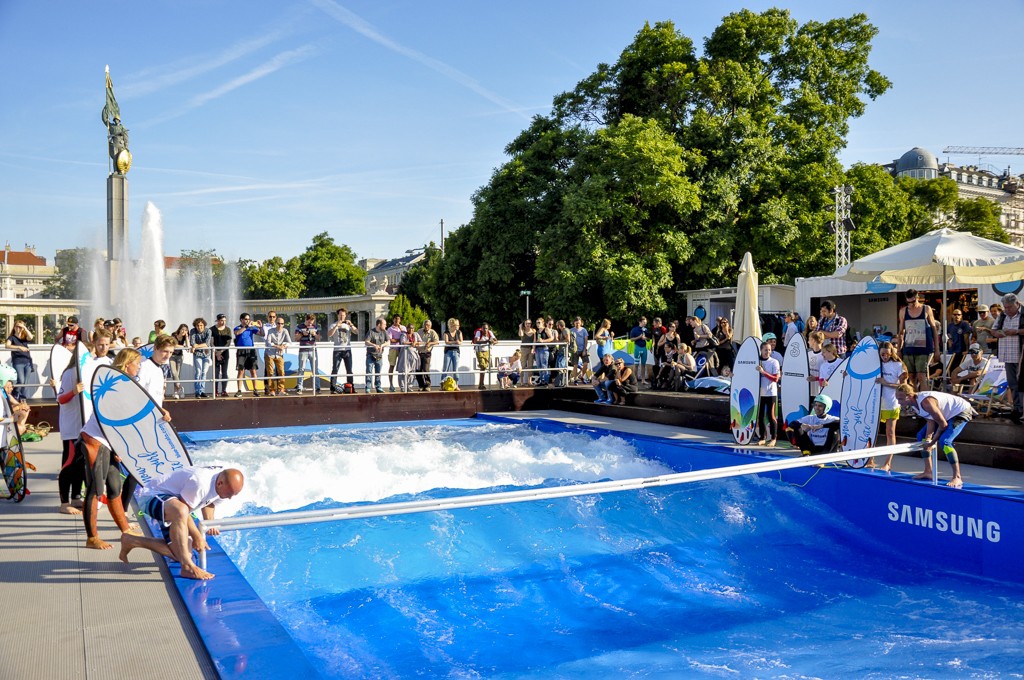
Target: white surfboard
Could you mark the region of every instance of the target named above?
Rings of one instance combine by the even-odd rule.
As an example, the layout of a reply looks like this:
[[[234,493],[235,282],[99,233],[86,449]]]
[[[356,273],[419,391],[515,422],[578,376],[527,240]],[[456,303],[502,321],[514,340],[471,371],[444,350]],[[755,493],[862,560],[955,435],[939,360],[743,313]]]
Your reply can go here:
[[[73,352],[60,344],[56,344],[51,347],[47,364],[48,377],[59,387],[61,376],[71,361],[73,356]]]
[[[187,450],[174,428],[163,419],[162,412],[147,392],[130,377],[112,366],[97,365],[91,383],[93,408],[102,430],[112,449],[135,479],[144,486],[154,479],[192,464]]]
[[[806,344],[804,338],[799,334],[795,334],[786,348],[780,385],[781,397],[781,406],[783,419],[781,424],[784,429],[791,422],[809,414],[810,398],[809,368]]]
[[[756,430],[756,424],[759,402],[760,375],[757,370],[759,362],[761,340],[749,336],[739,348],[734,364],[730,393],[730,428],[736,442],[741,445],[747,444],[753,440]]]
[[[848,451],[873,447],[877,436],[880,418],[881,386],[876,381],[881,372],[881,367],[877,344],[872,336],[867,336],[857,344],[847,362],[842,391],[842,408],[840,420],[840,440],[843,451]],[[851,467],[863,467],[867,462],[867,458],[848,461]]]
[[[833,403],[828,413],[841,418],[841,413],[842,391],[844,376],[848,363],[848,359],[843,359],[835,371],[828,380],[828,385],[821,389],[820,394],[823,394],[831,398]]]

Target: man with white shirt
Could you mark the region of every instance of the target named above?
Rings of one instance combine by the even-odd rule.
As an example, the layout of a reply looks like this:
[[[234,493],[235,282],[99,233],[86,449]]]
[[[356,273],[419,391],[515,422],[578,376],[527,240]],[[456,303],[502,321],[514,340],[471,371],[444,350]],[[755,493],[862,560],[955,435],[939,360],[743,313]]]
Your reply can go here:
[[[181,577],[199,580],[213,579],[214,575],[198,567],[192,559],[192,549],[199,551],[208,549],[205,538],[191,518],[193,511],[201,511],[205,521],[215,517],[215,505],[238,494],[244,487],[244,475],[239,469],[216,466],[200,467],[193,466],[179,469],[154,481],[147,487],[141,504],[145,512],[161,526],[162,538],[149,538],[126,533],[122,535],[119,558],[127,564],[129,552],[136,548],[143,548],[178,561],[181,566]],[[206,530],[211,535],[220,534],[216,528]]]
[[[1019,378],[1022,350],[1024,346],[1024,327],[1021,323],[1021,306],[1016,294],[1003,295],[1002,302],[1004,311],[995,322],[991,335],[998,339],[998,357],[1005,363],[1008,391],[1012,405],[1011,420],[1017,424],[1021,422],[1024,399],[1020,392]]]

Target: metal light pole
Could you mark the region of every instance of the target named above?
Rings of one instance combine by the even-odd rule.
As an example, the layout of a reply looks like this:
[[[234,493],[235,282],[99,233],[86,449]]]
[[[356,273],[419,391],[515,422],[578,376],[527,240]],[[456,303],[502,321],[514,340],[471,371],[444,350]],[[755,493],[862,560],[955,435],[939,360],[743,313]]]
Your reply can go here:
[[[530,319],[530,300],[531,290],[521,290],[520,297],[525,296],[526,300],[526,319]]]
[[[848,265],[850,261],[851,232],[856,228],[850,216],[854,188],[848,184],[835,186],[831,191],[835,199],[834,220],[828,223],[827,228],[829,232],[835,234],[835,257],[836,269]]]

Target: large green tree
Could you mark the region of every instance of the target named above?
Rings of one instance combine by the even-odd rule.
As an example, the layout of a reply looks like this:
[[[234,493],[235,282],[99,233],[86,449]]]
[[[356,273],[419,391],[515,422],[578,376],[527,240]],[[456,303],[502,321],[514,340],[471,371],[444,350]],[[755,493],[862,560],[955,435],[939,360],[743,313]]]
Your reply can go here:
[[[278,255],[262,262],[250,260],[240,260],[238,266],[243,288],[243,296],[249,299],[283,299],[303,297],[306,289],[305,280],[298,257],[293,257],[285,261]]]
[[[850,119],[863,114],[866,100],[886,92],[890,82],[867,65],[875,29],[863,15],[799,25],[785,10],[771,9],[759,14],[745,10],[726,16],[698,53],[693,42],[668,22],[644,26],[614,64],[601,64],[571,91],[555,96],[552,114],[539,117],[505,149],[511,157],[474,196],[474,215],[446,244],[446,259],[436,273],[434,302],[451,315],[476,319],[487,315],[498,328],[511,329],[520,313],[520,289],[540,294],[534,308],[568,316],[580,310],[591,318],[662,310],[676,289],[731,285],[744,250],[753,250],[763,282],[791,280],[793,276],[831,272],[833,263],[825,228],[833,206],[827,189],[845,179],[837,154],[844,147]]]
[[[326,231],[313,236],[312,244],[299,256],[299,266],[304,277],[307,297],[323,297],[361,294],[365,292],[364,278],[365,273],[356,263],[356,256],[348,246],[336,244]]]

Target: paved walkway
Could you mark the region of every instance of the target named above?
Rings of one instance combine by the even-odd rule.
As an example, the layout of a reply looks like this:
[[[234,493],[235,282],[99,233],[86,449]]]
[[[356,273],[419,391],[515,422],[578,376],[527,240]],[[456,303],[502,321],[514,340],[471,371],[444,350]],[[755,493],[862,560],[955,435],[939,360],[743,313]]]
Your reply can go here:
[[[0,499],[0,599],[5,609],[5,633],[0,640],[0,678],[62,680],[138,678],[142,677],[217,678],[216,674],[164,566],[145,551],[134,551],[130,567],[117,560],[117,550],[99,551],[84,548],[85,532],[81,516],[59,515],[56,477],[60,466],[60,439],[57,432],[26,446],[27,459],[39,469],[29,475],[30,494],[21,504]],[[120,534],[103,507],[99,515],[100,536],[117,547]]]

